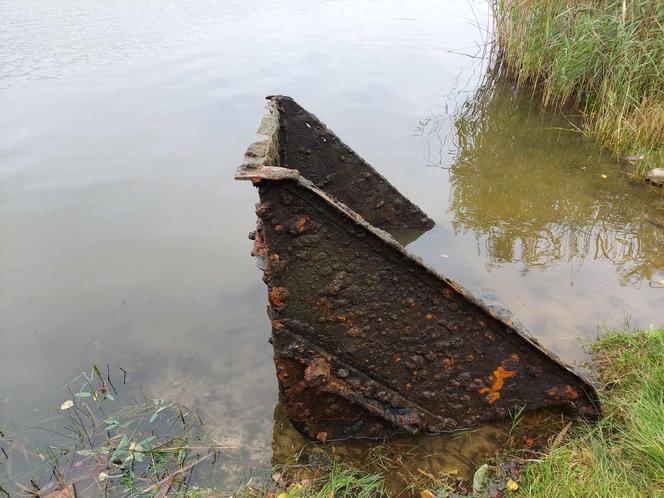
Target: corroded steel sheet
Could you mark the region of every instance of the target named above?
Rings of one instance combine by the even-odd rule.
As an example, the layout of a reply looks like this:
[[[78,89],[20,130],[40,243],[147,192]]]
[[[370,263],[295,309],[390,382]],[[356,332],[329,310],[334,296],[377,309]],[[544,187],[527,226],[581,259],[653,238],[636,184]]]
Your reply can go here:
[[[264,259],[264,279],[268,288],[269,313],[281,401],[293,423],[305,433],[320,440],[354,437],[379,437],[399,430],[434,433],[457,430],[503,417],[525,406],[529,409],[558,405],[573,406],[582,416],[599,416],[599,405],[594,387],[529,336],[522,326],[488,306],[411,255],[387,233],[371,225],[364,218],[294,170],[281,167],[278,109],[270,104],[259,133],[259,141],[250,148],[235,178],[249,179],[258,186],[260,201],[256,209],[258,224],[254,253]]]
[[[340,140],[329,128],[314,115],[304,109],[291,98],[284,96],[273,96],[269,98],[278,111],[279,121],[279,153],[282,167],[298,170],[302,175],[338,201],[345,204],[375,226],[384,229],[403,227],[430,229],[434,222],[415,205],[405,197],[371,166],[354,151]]]

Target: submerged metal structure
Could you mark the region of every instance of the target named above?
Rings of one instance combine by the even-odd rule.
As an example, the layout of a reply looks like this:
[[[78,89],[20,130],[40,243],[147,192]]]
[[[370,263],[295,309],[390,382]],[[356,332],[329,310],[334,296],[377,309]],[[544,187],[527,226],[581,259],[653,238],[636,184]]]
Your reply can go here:
[[[431,220],[334,135],[326,126],[288,97],[268,97],[267,112],[258,131],[258,139],[246,152],[244,163],[237,169],[236,180],[251,180],[260,192],[253,254],[263,260],[264,280],[268,288],[268,308],[281,401],[297,429],[320,440],[354,437],[377,437],[398,431],[437,433],[465,428],[507,416],[510,411],[560,405],[574,407],[582,416],[593,417],[600,415],[600,407],[594,387],[530,337],[524,328],[503,312],[496,311],[407,252],[384,229],[396,227],[431,227]]]

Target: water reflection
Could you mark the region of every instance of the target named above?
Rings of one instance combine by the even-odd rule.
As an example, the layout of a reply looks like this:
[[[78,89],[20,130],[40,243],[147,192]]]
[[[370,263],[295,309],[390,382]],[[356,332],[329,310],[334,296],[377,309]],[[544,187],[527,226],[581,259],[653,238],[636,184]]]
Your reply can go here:
[[[570,124],[537,109],[528,100],[516,94],[508,83],[490,73],[474,96],[463,104],[454,121],[457,154],[450,172],[451,196],[449,209],[453,215],[452,226],[456,234],[471,232],[477,237],[479,250],[485,253],[488,268],[519,262],[523,273],[535,268],[549,267],[564,262],[578,269],[587,259],[611,261],[623,285],[657,284],[664,266],[664,205],[659,195],[635,195],[636,189],[643,190],[643,185],[635,185],[618,171],[612,159],[576,133],[568,131]]]

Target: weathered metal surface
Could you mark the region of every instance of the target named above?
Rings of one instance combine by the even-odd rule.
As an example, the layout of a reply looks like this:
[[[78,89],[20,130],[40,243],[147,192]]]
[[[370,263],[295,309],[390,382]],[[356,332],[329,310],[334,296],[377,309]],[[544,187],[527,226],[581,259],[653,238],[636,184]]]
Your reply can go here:
[[[519,324],[491,308],[405,251],[391,236],[368,223],[364,218],[293,170],[279,167],[283,159],[278,153],[276,111],[271,106],[259,132],[259,145],[254,145],[235,177],[252,180],[259,188],[260,202],[257,206],[258,225],[254,254],[264,257],[264,280],[267,285],[274,351],[281,399],[290,418],[301,431],[322,441],[350,437],[377,437],[399,430],[435,433],[465,428],[503,417],[524,406],[530,409],[558,405],[572,405],[582,416],[598,416],[599,406],[594,388],[531,338]]]
[[[345,144],[315,116],[304,109],[291,98],[284,96],[273,96],[269,98],[279,114],[279,153],[282,167],[298,170],[302,175],[339,202],[343,203],[362,216],[371,224],[382,229],[387,229],[401,227],[430,229],[434,222],[415,205],[405,197],[355,152]]]

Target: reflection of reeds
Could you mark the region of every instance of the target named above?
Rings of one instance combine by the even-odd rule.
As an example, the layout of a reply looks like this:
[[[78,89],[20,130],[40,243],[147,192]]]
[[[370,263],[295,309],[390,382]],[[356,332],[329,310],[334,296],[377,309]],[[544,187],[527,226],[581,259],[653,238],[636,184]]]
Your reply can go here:
[[[570,104],[584,113],[583,131],[618,156],[644,156],[643,161],[634,161],[632,171],[641,176],[651,167],[661,166],[664,159],[664,20],[664,3],[660,0],[495,0],[494,7],[497,41],[506,70],[519,86],[525,85],[538,90],[538,99],[544,106],[556,108]]]
[[[652,221],[664,214],[656,207],[657,199],[626,181],[604,180],[600,174],[612,161],[577,134],[563,131],[564,122],[556,122],[551,115],[537,110],[512,87],[512,83],[500,73],[501,69],[491,69],[471,100],[464,103],[455,117],[457,155],[451,170],[452,196],[450,207],[455,216],[455,230],[471,230],[484,239],[487,254],[494,264],[521,261],[527,268],[548,266],[564,261],[580,264],[587,258],[608,260],[614,264],[624,283],[636,283],[654,278],[654,271],[664,269],[664,232]]]

